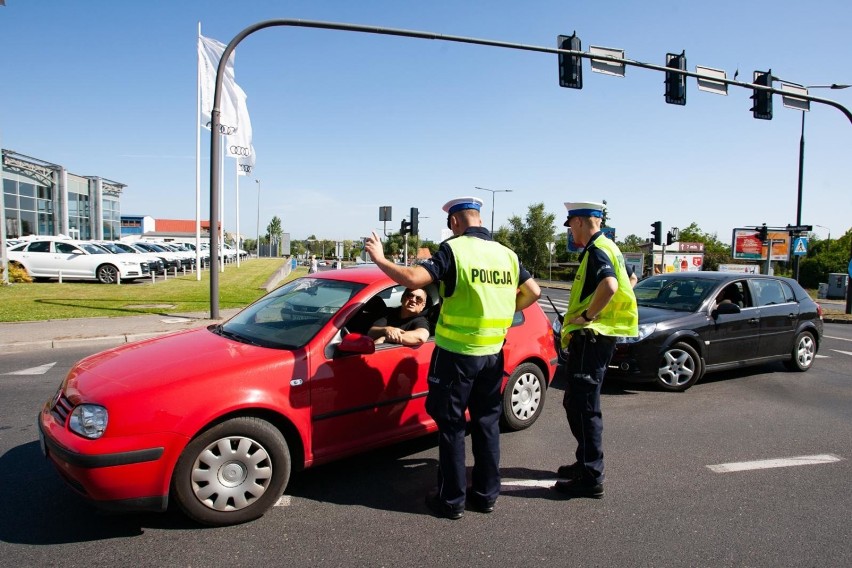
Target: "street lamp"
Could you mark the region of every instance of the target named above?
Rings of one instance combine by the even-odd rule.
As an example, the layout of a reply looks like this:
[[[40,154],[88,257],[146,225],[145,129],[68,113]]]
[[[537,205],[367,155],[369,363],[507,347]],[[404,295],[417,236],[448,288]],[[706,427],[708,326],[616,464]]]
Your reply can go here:
[[[495,190],[482,187],[475,186],[475,190],[476,189],[492,192],[492,200],[491,223],[491,232],[493,235],[494,227],[494,197],[496,193],[501,192],[512,192],[512,190]]]
[[[257,217],[256,232],[257,236],[256,245],[256,257],[259,258],[260,232],[259,234],[260,226],[260,180],[256,179],[258,194]]]
[[[830,246],[830,240],[831,242],[830,233],[830,228],[817,224],[813,224],[813,226],[822,228],[827,230],[827,247]]]
[[[797,198],[796,225],[801,226],[802,201],[803,195],[803,180],[804,158],[805,139],[804,135],[806,110],[802,110],[801,130],[799,152],[798,177]],[[813,85],[803,87],[806,89],[832,89],[837,90],[849,88],[851,85],[834,83],[830,85]],[[795,255],[795,270],[796,280],[799,281],[799,257]]]

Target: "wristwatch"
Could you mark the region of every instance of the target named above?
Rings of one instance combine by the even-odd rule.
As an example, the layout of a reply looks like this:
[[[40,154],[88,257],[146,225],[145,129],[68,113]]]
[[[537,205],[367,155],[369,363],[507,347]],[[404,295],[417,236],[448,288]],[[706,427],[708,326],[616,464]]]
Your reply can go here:
[[[591,322],[595,320],[597,318],[592,318],[588,316],[587,311],[588,310],[584,310],[581,314],[581,315],[587,322]]]

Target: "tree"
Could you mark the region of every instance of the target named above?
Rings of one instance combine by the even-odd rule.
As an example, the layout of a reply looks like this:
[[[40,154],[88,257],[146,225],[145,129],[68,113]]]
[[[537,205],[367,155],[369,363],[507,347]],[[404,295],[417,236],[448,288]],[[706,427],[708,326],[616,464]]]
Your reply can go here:
[[[547,273],[548,264],[550,260],[550,254],[545,243],[554,241],[554,227],[555,215],[546,213],[544,203],[536,203],[529,206],[525,220],[513,215],[509,220],[508,239],[510,248],[515,251],[523,265],[534,275]]]
[[[275,256],[279,256],[278,248],[283,232],[281,219],[277,216],[273,216],[266,229],[267,234],[271,243],[274,243],[275,247],[276,247]]]
[[[630,234],[620,243],[618,243],[619,249],[623,252],[638,252],[641,250],[641,246],[645,244],[645,240],[634,234]]]

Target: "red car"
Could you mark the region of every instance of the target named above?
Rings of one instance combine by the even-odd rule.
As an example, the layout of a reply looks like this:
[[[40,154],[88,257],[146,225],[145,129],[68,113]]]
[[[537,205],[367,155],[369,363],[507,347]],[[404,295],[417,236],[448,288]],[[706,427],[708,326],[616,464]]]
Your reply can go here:
[[[79,361],[39,414],[39,431],[44,453],[73,488],[102,507],[117,510],[164,510],[173,498],[188,516],[206,525],[229,525],[261,517],[282,494],[293,471],[435,431],[437,427],[425,411],[428,366],[435,343],[431,340],[417,348],[388,344],[376,345],[363,333],[386,311],[400,305],[403,289],[374,267],[324,272],[295,280],[270,293],[223,324],[176,333],[107,350]],[[547,387],[555,373],[556,356],[548,320],[537,303],[518,313],[505,343],[505,378],[502,419],[506,428],[517,430],[530,426],[542,412]],[[431,302],[427,314],[433,323],[439,311],[434,284],[427,288]]]

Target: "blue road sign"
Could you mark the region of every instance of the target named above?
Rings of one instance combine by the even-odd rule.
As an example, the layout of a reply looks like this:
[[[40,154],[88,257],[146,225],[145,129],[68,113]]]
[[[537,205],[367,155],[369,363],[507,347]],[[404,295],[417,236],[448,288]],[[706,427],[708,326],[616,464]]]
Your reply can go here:
[[[808,242],[807,237],[795,237],[793,244],[793,255],[798,256],[802,256],[807,254]]]

